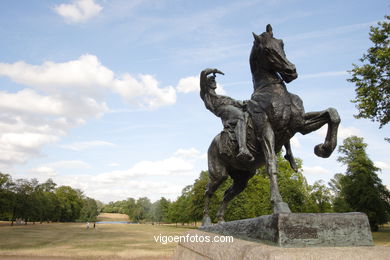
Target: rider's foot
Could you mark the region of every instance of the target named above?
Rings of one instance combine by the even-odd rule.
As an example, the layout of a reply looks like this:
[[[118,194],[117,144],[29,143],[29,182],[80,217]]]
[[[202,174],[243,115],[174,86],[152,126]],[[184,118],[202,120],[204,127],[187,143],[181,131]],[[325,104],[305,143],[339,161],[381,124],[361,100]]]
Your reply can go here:
[[[253,161],[254,159],[254,158],[250,152],[246,149],[240,149],[240,151],[237,156],[238,159],[246,161]]]

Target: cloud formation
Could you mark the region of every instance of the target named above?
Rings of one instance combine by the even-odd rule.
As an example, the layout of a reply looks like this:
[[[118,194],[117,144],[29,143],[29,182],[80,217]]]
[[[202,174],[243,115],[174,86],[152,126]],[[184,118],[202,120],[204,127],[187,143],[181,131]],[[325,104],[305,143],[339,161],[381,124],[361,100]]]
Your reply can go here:
[[[345,127],[342,125],[340,125],[338,129],[338,138],[342,140],[351,136],[361,136],[361,131],[358,129],[354,127]],[[325,138],[327,133],[327,125],[325,125],[318,131],[316,133],[321,136]]]
[[[184,93],[199,92],[200,90],[200,80],[199,76],[191,76],[189,77],[188,77],[180,79],[176,87],[176,90],[180,93]],[[226,93],[224,89],[221,85],[217,83],[216,93],[220,95],[226,95]]]
[[[108,203],[107,198],[111,200],[120,200],[129,197],[136,198],[146,196],[153,200],[157,200],[162,196],[173,199],[180,194],[183,185],[166,181],[157,180],[157,178],[166,178],[174,176],[180,176],[195,177],[200,173],[195,170],[195,164],[206,157],[193,147],[188,149],[179,149],[172,155],[167,158],[154,161],[145,160],[135,163],[131,168],[100,173],[94,175],[90,174],[78,175],[66,174],[61,174],[61,169],[67,168],[78,169],[90,168],[90,165],[82,161],[60,161],[41,165],[31,170],[35,177],[41,178],[42,181],[51,178],[59,185],[69,185],[73,187],[82,189],[86,195]],[[149,181],[147,177],[153,177]]]
[[[304,174],[308,174],[309,175],[314,174],[323,176],[326,175],[331,174],[331,171],[328,170],[321,166],[307,166],[303,165],[302,167],[303,171]]]
[[[0,148],[2,152],[0,156],[0,166],[4,169],[8,169],[13,165],[26,162],[29,158],[38,156],[43,146],[57,141],[67,133],[69,129],[85,123],[88,119],[99,117],[110,111],[105,100],[108,93],[118,94],[123,100],[131,106],[144,109],[155,109],[162,106],[171,105],[176,102],[176,91],[174,87],[160,87],[158,82],[153,76],[145,74],[133,77],[129,74],[117,75],[111,70],[100,63],[99,59],[95,55],[85,54],[75,60],[59,63],[47,61],[40,65],[34,65],[21,61],[13,63],[0,63],[0,75],[26,87],[15,92],[0,91],[0,139]],[[85,149],[89,146],[107,145],[111,144],[96,141],[91,143],[74,144],[68,149],[79,150]]]
[[[103,8],[98,4],[95,3],[94,0],[72,0],[74,1],[70,4],[61,4],[59,5],[54,7],[54,10],[60,15],[65,18],[66,21],[70,23],[77,23],[84,22],[99,14]]]

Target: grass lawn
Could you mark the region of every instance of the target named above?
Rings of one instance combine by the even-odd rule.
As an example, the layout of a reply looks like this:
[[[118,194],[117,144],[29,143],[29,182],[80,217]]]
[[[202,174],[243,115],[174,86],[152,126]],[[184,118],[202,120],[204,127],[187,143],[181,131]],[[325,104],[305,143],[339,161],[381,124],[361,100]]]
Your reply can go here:
[[[52,223],[48,224],[22,225],[13,227],[9,226],[0,226],[0,258],[5,255],[24,256],[67,256],[76,257],[82,259],[116,259],[120,258],[127,259],[169,259],[173,252],[177,244],[172,242],[165,245],[155,242],[154,236],[165,235],[180,235],[189,228],[153,225],[149,224],[97,224],[97,228],[87,230],[85,223]],[[117,220],[123,221],[124,219],[119,216],[112,216],[120,219]],[[104,220],[112,220],[114,219],[104,216]]]
[[[375,245],[382,246],[390,246],[390,224],[385,224],[384,226],[380,228],[378,232],[372,232],[373,237]]]
[[[165,245],[155,242],[154,236],[165,235],[179,235],[186,231],[190,227],[173,226],[169,225],[163,226],[147,224],[97,224],[97,228],[87,230],[85,223],[52,223],[48,224],[33,224],[14,226],[0,226],[0,260],[6,256],[36,256],[51,257],[55,256],[64,257],[69,257],[83,259],[137,259],[141,260],[152,259],[170,259],[177,244],[175,243],[169,243]],[[390,246],[390,223],[381,228],[379,232],[373,232],[373,236],[375,245],[386,246]],[[102,214],[99,219],[102,221],[128,221],[127,216],[118,214]]]

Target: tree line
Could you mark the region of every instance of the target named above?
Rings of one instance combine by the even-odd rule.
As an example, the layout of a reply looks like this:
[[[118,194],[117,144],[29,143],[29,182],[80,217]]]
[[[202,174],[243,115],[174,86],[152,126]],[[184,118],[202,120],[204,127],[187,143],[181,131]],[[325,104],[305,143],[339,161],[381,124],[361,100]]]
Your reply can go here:
[[[40,184],[37,179],[19,179],[13,180],[9,174],[0,173],[0,220],[4,220],[11,221],[12,226],[16,220],[20,220],[27,224],[27,222],[62,222],[85,221],[95,221],[101,207],[101,203],[91,198],[84,196],[82,191],[73,188],[69,186],[59,186],[50,179]]]
[[[185,187],[179,197],[174,202],[163,197],[153,203],[146,196],[137,199],[131,198],[106,204],[84,196],[80,190],[65,186],[58,187],[50,178],[45,183],[40,183],[35,179],[30,180],[22,179],[13,180],[10,175],[0,173],[0,219],[14,222],[17,218],[26,221],[59,221],[63,222],[72,221],[95,221],[97,216],[100,212],[125,214],[129,216],[130,221],[140,223],[148,222],[167,223],[195,223],[202,220],[203,215],[205,186],[208,182],[208,172],[203,170],[193,184]],[[336,173],[328,184],[321,180],[309,185],[302,173],[302,161],[297,158],[298,173],[291,169],[288,162],[279,154],[278,159],[279,174],[278,181],[281,194],[294,213],[305,212],[310,213],[343,212],[363,212],[367,214],[372,230],[377,230],[380,225],[388,222],[390,211],[390,193],[377,174],[379,170],[370,159],[366,152],[367,145],[362,138],[354,136],[346,139],[340,147],[338,161],[346,165],[346,173]],[[224,218],[228,221],[255,217],[272,213],[270,198],[269,179],[264,168],[260,168],[255,175],[249,182],[247,188],[230,202]],[[233,183],[229,178],[216,192],[210,203],[210,215],[216,220],[215,215],[226,189]]]

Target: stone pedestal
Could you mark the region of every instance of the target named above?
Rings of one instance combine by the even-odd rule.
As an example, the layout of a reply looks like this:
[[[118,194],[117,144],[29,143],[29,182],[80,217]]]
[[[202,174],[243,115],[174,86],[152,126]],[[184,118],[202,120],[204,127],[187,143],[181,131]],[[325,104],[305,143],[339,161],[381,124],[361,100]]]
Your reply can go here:
[[[380,246],[346,247],[317,247],[295,248],[285,248],[268,245],[258,242],[253,242],[234,238],[234,240],[229,242],[215,242],[215,237],[220,235],[212,233],[195,230],[191,230],[182,237],[191,238],[187,240],[179,243],[174,254],[173,259],[178,260],[186,259],[187,260],[208,260],[212,259],[217,260],[280,260],[284,259],[295,260],[309,259],[312,260],[356,260],[379,259],[390,259],[390,247]],[[208,238],[209,242],[205,242],[205,238]],[[222,241],[219,237],[218,241]],[[198,238],[197,241],[193,238]]]
[[[238,238],[265,243],[282,247],[317,247],[330,246],[334,247],[357,246],[372,246],[373,242],[367,216],[362,213],[354,212],[352,213],[284,213],[268,215],[255,218],[228,222],[209,226],[201,227],[200,230],[219,234],[232,236]]]

